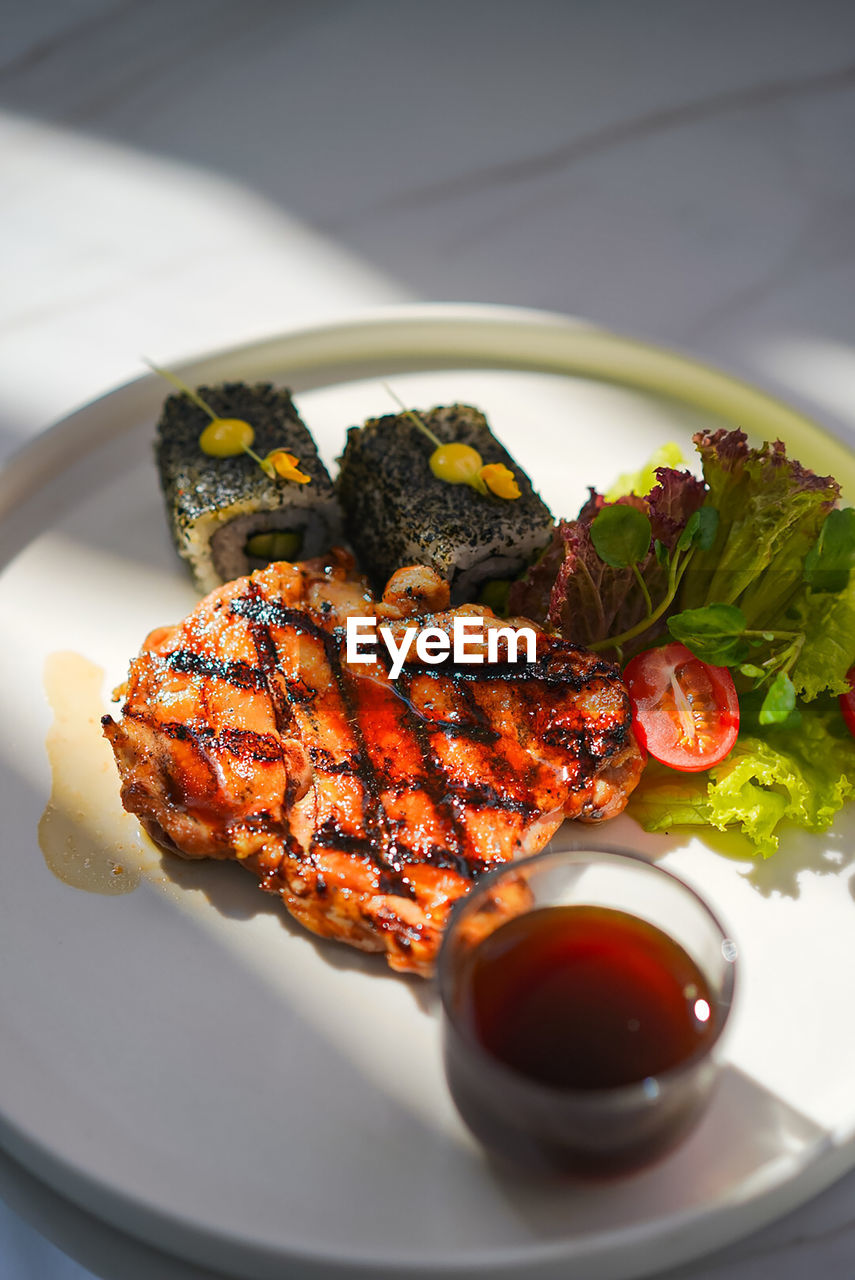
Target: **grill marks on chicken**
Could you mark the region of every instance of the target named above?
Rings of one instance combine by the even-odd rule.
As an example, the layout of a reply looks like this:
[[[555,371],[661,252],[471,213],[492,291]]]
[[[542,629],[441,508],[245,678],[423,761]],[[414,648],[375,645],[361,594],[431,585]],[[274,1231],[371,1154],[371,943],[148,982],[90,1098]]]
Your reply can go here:
[[[381,660],[354,668],[344,662],[344,623],[349,614],[434,623],[453,619],[444,585],[431,571],[403,570],[393,576],[382,602],[376,602],[344,552],[324,561],[276,565],[213,591],[180,625],[152,632],[131,667],[121,719],[103,718],[121,773],[123,802],[162,846],[186,857],[238,858],[312,932],[385,954],[394,969],[430,972],[450,906],[484,870],[543,847],[565,816],[594,821],[621,811],[640,773],[641,760],[630,730],[629,702],[616,668],[585,651],[540,632],[536,664],[453,667],[408,664],[393,685]]]

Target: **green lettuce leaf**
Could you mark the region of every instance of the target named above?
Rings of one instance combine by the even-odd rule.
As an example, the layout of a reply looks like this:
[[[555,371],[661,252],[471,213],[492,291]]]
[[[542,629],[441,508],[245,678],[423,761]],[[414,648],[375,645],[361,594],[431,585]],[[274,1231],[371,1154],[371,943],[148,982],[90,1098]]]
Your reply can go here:
[[[707,502],[719,512],[719,528],[712,547],[696,552],[682,582],[677,602],[678,610],[697,609],[711,603],[737,605],[744,612],[748,628],[762,630],[773,627],[802,585],[805,559],[814,546],[826,518],[839,496],[839,487],[832,477],[819,477],[788,457],[781,441],[750,449],[744,432],[721,430],[711,433],[697,433],[694,439],[701,456],[708,493]]]
[[[790,674],[797,694],[809,701],[824,691],[838,695],[848,691],[847,671],[855,662],[855,569],[848,574],[848,584],[843,591],[834,594],[814,591],[805,586],[786,610],[785,626],[805,632],[805,642]]]
[[[678,469],[685,461],[681,449],[676,443],[668,442],[655,451],[643,466],[636,472],[622,473],[604,495],[606,502],[615,502],[620,497],[631,494],[642,496],[648,494],[657,483],[657,472],[658,468]]]
[[[824,831],[855,790],[855,741],[846,729],[836,702],[826,699],[803,708],[798,729],[771,727],[740,737],[727,759],[706,773],[689,775],[649,765],[630,803],[629,812],[649,831],[669,831],[678,826],[708,824],[720,830],[739,826],[761,856],[767,857],[778,848],[781,823],[788,821],[813,832]]]
[[[627,812],[646,830],[656,832],[669,832],[673,827],[703,825],[709,823],[709,807],[707,799],[709,776],[707,772],[694,774],[682,773],[662,765],[651,758],[647,761],[640,782],[630,798]]]

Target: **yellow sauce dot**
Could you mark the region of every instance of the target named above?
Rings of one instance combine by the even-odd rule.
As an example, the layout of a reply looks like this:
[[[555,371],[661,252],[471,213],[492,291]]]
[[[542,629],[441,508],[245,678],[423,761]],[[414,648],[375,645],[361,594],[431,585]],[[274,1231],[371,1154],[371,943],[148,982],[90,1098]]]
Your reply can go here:
[[[471,484],[478,476],[483,463],[480,454],[472,447],[464,444],[452,442],[441,446],[434,450],[430,458],[430,467],[435,477],[447,483],[456,484]]]
[[[236,456],[252,445],[254,438],[254,430],[248,422],[239,419],[215,418],[208,424],[199,437],[201,450],[210,456],[219,457]]]

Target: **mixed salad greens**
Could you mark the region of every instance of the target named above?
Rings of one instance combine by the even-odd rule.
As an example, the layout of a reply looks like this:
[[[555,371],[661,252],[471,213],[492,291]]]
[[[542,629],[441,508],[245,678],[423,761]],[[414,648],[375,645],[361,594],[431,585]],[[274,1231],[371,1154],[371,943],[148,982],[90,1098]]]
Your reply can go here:
[[[696,434],[704,481],[673,465],[647,467],[604,497],[593,490],[576,520],[559,522],[547,551],[510,590],[509,611],[533,617],[574,641],[615,657],[626,669],[640,743],[653,755],[629,808],[649,831],[705,822],[721,829],[739,825],[763,857],[777,849],[780,825],[788,820],[813,831],[825,830],[855,788],[855,697],[849,682],[855,659],[855,509],[839,507],[840,489],[833,477],[820,477],[788,457],[781,441],[751,448],[743,431]],[[664,719],[671,725],[671,739],[662,750]],[[665,446],[664,460],[675,463],[674,446]]]

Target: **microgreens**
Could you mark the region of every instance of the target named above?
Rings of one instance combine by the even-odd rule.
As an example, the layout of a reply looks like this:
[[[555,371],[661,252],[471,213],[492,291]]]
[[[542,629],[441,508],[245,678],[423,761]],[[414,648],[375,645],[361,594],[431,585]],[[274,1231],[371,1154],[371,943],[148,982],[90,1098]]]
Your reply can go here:
[[[614,568],[631,568],[641,591],[647,608],[645,616],[636,624],[619,635],[594,643],[591,648],[599,651],[612,648],[618,649],[644,633],[664,615],[674,600],[682,578],[697,548],[706,550],[714,543],[718,527],[718,514],[714,507],[702,507],[694,512],[683,529],[672,554],[658,538],[652,545],[657,564],[668,573],[665,595],[654,607],[640,565],[650,553],[652,532],[650,520],[644,512],[630,503],[619,503],[604,505],[591,524],[591,539],[597,553],[604,562]]]
[[[789,674],[798,658],[804,643],[804,633],[797,631],[760,631],[748,628],[743,610],[734,605],[714,603],[697,609],[686,610],[669,618],[667,626],[672,636],[687,646],[697,658],[711,665],[734,668],[758,690],[766,686],[766,692],[759,714],[759,723],[767,725],[787,721],[795,705],[795,690]],[[755,661],[746,661],[751,649],[766,651]]]
[[[695,656],[707,663],[718,666],[737,666],[749,656],[749,643],[745,637],[746,621],[743,611],[734,605],[715,603],[698,609],[684,611],[671,617],[668,621],[668,628],[674,638],[690,647]]]
[[[779,671],[768,688],[759,712],[759,722],[763,725],[779,724],[787,720],[795,709],[796,699],[795,690],[792,680],[784,671]]]
[[[644,512],[633,506],[625,504],[604,505],[591,524],[591,538],[598,554],[603,561],[614,568],[636,567],[649,551],[652,533],[650,520]]]
[[[677,542],[676,550],[680,551],[695,547],[703,551],[710,550],[714,544],[719,526],[719,513],[713,506],[702,506],[691,514]]]
[[[848,582],[849,573],[855,566],[855,508],[833,509],[825,519],[816,542],[805,558],[803,574],[804,580],[812,590],[833,593],[843,591]]]

